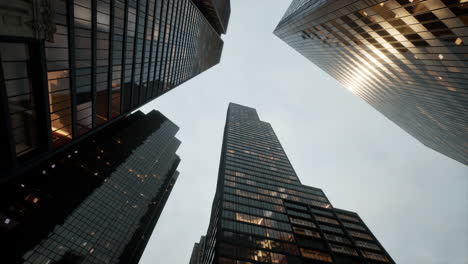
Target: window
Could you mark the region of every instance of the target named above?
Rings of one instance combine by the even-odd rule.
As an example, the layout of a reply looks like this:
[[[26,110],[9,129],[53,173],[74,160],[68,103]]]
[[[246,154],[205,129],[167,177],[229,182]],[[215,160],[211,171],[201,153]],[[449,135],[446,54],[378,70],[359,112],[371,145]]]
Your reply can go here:
[[[295,218],[290,217],[289,220],[290,218],[291,223],[305,226],[316,228],[316,225],[314,223],[307,221],[301,219]]]
[[[319,227],[323,230],[329,231],[342,234],[344,233],[342,229],[340,228],[333,227],[325,225],[319,225]]]
[[[334,253],[335,252],[341,253],[349,255],[358,256],[358,253],[354,249],[344,246],[334,244],[330,244],[331,249]]]
[[[324,235],[326,239],[331,241],[343,243],[347,244],[351,244],[351,242],[350,240],[346,238],[341,236],[335,235],[324,233]]]
[[[365,239],[369,240],[373,240],[371,236],[370,235],[359,232],[352,231],[348,231],[348,232],[351,236]]]
[[[358,222],[359,224],[360,220],[358,218],[354,217],[344,214],[341,214],[339,213],[337,214],[339,218],[355,222]]]
[[[268,263],[272,263],[276,264],[277,263],[286,264],[288,263],[285,255],[269,252],[261,250],[256,250],[247,248],[243,248],[223,243],[220,243],[220,252],[222,252],[230,257],[242,259],[249,259],[254,261]],[[225,262],[228,263],[242,263],[240,262]]]
[[[333,261],[330,255],[326,253],[314,250],[302,248],[300,248],[301,253],[304,257],[323,261],[332,263]]]
[[[339,222],[336,220],[331,218],[319,216],[315,216],[316,220],[320,222],[323,222],[332,224],[339,225]]]
[[[375,244],[366,242],[365,241],[355,240],[355,242],[357,246],[367,248],[376,250],[380,251],[380,247]]]
[[[361,251],[365,258],[381,261],[385,262],[389,262],[389,259],[385,256],[377,253],[366,251]]]
[[[320,238],[321,237],[319,233],[318,232],[303,228],[297,227],[293,227],[293,229],[294,233],[302,235],[316,238]]]
[[[9,111],[16,153],[17,157],[27,153],[38,147],[37,114],[34,99],[34,86],[37,85],[33,80],[31,72],[31,63],[29,47],[27,43],[14,43],[0,42],[0,55],[6,92],[8,100]]]
[[[346,222],[343,222],[343,225],[347,227],[363,231],[367,231],[366,228],[362,227],[364,226],[359,225]]]

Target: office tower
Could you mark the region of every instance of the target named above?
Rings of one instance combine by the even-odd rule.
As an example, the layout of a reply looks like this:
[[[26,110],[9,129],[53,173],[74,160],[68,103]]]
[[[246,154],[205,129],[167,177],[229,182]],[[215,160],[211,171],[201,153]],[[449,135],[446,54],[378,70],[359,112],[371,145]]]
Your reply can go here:
[[[297,51],[340,82],[350,91],[360,97],[423,144],[468,166],[468,2],[463,0],[339,0],[294,0],[274,31],[276,35]]]
[[[228,110],[223,142],[217,187],[204,249],[197,249],[203,251],[203,264],[275,263],[288,264],[329,263],[347,264],[394,263],[392,259],[356,213],[333,208],[326,196],[320,189],[302,185],[279,142],[270,124],[260,120],[255,109],[231,103]]]
[[[230,15],[230,1],[222,0],[194,0],[194,2],[199,8],[203,13],[213,27],[216,29],[218,33],[226,33]]]
[[[2,1],[2,9],[0,13],[0,111],[0,156],[3,161],[0,165],[0,183],[9,179],[81,140],[211,67],[219,63],[223,45],[221,34],[225,32],[229,17],[229,0],[204,1],[198,0],[39,0],[35,1]]]
[[[206,238],[205,236],[202,236],[199,242],[195,243],[192,253],[191,258],[189,264],[201,264],[203,260],[204,251]]]
[[[174,184],[178,176],[176,169],[180,160],[175,153],[181,142],[174,137],[179,128],[159,112],[153,111],[146,115],[137,112],[111,125],[73,146],[68,150],[58,154],[10,181],[0,186],[0,243],[2,263],[48,264],[56,263],[105,263],[109,264],[116,263],[129,264],[138,262]]]

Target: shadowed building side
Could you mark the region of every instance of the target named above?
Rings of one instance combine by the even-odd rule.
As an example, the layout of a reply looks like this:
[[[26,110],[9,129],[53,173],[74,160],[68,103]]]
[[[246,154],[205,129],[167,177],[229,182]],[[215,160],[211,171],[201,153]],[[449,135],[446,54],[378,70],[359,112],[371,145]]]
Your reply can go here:
[[[174,137],[179,128],[159,112],[153,111],[146,115],[137,112],[109,126],[76,145],[68,151],[56,155],[5,184],[0,186],[0,245],[2,249],[2,260],[6,263],[49,263],[138,263],[140,258],[179,174],[176,170],[180,160],[176,152],[181,142]]]
[[[221,36],[211,22],[212,18],[201,12],[192,0],[58,0],[12,1],[0,0],[0,94],[0,134],[1,140],[0,157],[4,161],[0,165],[0,184],[57,153],[61,152],[140,107],[219,63],[223,47]],[[216,0],[213,4],[229,7],[229,1]],[[221,17],[226,25],[229,18],[229,12]]]

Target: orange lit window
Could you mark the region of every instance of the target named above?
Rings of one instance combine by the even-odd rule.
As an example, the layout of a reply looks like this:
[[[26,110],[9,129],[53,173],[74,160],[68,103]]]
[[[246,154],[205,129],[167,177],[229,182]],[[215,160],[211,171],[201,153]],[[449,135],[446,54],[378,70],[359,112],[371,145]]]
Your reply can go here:
[[[317,251],[315,250],[300,248],[300,250],[302,254],[304,257],[314,259],[332,263],[333,261],[330,255],[326,253]]]

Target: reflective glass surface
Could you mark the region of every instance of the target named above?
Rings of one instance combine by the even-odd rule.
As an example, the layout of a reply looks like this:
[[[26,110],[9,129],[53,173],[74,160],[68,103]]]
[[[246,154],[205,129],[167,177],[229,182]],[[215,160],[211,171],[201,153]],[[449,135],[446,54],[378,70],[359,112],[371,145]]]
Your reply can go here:
[[[105,128],[98,133],[74,146],[69,150],[57,155],[6,184],[0,185],[0,246],[2,250],[2,263],[48,264],[57,263],[106,263],[137,264],[175,182],[178,176],[176,169],[180,160],[176,152],[181,142],[174,137],[179,128],[157,111],[153,111],[145,115],[139,111]]]
[[[45,44],[49,85],[49,100],[53,145],[57,148],[75,137],[83,135],[123,113],[127,113],[159,96],[213,66],[219,62],[223,45],[220,35],[207,20],[205,16],[191,0],[166,0],[162,1],[148,0],[74,0],[70,1],[56,0],[51,2],[55,15],[57,30],[52,40]]]
[[[410,134],[427,146],[465,164],[468,164],[468,59],[468,2],[459,0],[392,0],[384,1],[340,0],[336,1],[320,0],[295,0],[273,33],[340,82],[353,93],[359,96]]]
[[[194,249],[191,264],[250,263],[319,263],[314,261],[333,263],[367,263],[371,260],[377,260],[383,263],[395,263],[368,229],[356,213],[333,208],[322,190],[303,185],[298,178],[270,124],[259,119],[255,109],[231,103],[228,110],[224,136],[218,184],[207,234]]]

